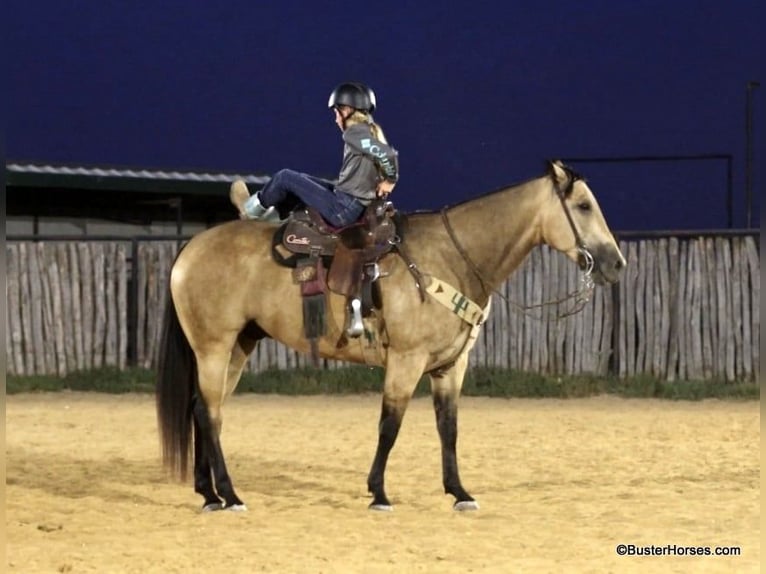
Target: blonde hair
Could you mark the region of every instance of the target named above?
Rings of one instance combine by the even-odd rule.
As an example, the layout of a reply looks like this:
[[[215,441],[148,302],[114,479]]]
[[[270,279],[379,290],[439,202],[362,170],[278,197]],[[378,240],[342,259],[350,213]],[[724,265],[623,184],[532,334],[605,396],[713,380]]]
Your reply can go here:
[[[384,143],[388,143],[381,127],[381,126],[374,122],[372,115],[368,113],[359,110],[355,110],[353,114],[346,119],[346,126],[349,127],[356,124],[365,123],[369,125],[371,133],[376,139]]]

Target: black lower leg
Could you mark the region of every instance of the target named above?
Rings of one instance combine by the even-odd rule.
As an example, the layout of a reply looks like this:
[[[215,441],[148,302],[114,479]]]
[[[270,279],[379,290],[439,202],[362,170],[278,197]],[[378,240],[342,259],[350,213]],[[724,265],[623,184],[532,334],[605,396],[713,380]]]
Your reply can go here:
[[[204,507],[214,507],[221,504],[221,500],[217,495],[214,488],[212,478],[212,471],[210,465],[210,461],[201,429],[195,417],[194,424],[195,437],[194,446],[194,477],[195,491],[204,497]]]
[[[212,458],[212,468],[216,486],[218,493],[224,500],[226,507],[238,506],[242,506],[243,502],[234,491],[233,484],[227,470],[223,456],[218,435],[213,435],[213,450],[216,454]]]
[[[384,475],[388,457],[397,437],[402,421],[402,411],[384,402],[381,411],[379,427],[379,440],[374,460],[368,478],[368,491],[374,496],[371,505],[390,506],[390,503],[385,493],[384,484]]]
[[[459,477],[456,452],[457,436],[457,405],[455,399],[450,395],[435,394],[433,400],[437,426],[440,438],[442,450],[442,459],[443,481],[445,492],[454,496],[457,502],[470,501],[475,500],[464,490]]]
[[[236,495],[226,468],[217,432],[210,420],[206,405],[200,400],[196,400],[194,406],[195,436],[195,462],[195,490],[205,498],[205,505],[220,503],[219,496],[223,498],[225,506],[241,505],[242,501]]]
[[[205,405],[199,397],[195,395],[193,403],[194,445],[194,477],[195,491],[204,497],[204,507],[219,505],[221,501],[214,489],[209,455],[206,447],[208,430],[210,426]]]

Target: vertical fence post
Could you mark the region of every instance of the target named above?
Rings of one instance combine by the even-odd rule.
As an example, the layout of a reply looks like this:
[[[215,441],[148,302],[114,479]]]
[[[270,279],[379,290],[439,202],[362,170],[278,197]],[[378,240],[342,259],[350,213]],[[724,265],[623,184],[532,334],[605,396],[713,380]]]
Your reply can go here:
[[[608,375],[618,376],[620,372],[620,363],[621,359],[619,350],[620,346],[619,342],[621,318],[620,313],[620,288],[619,283],[615,283],[610,286],[611,291],[612,313],[613,320],[611,326],[612,331],[611,335],[612,347],[612,352],[609,359],[607,371]]]
[[[138,246],[138,239],[134,236],[131,240],[131,261],[129,282],[127,308],[128,336],[127,360],[128,366],[135,367],[138,363],[138,334],[137,330],[138,322],[138,267],[139,263]]]

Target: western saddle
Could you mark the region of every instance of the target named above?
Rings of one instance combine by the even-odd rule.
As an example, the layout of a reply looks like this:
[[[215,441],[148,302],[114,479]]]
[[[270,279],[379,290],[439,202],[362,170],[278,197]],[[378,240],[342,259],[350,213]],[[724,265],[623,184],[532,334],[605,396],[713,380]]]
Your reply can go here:
[[[303,301],[305,337],[311,342],[312,356],[317,360],[316,341],[325,333],[324,308],[326,288],[347,298],[349,312],[345,334],[350,338],[360,337],[364,330],[362,317],[370,314],[373,308],[378,308],[376,282],[381,275],[378,261],[386,254],[396,248],[400,241],[395,222],[396,211],[390,201],[376,198],[366,209],[358,221],[344,228],[332,228],[314,208],[303,207],[293,211],[288,219],[275,233],[272,246],[273,257],[280,264],[294,268],[293,275],[295,281],[300,284]]]

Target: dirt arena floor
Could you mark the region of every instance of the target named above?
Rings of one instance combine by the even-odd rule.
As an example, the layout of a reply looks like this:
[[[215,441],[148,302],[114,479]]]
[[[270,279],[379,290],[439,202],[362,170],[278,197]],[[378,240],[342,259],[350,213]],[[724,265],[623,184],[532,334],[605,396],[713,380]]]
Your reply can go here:
[[[366,475],[375,449],[379,396],[321,397],[236,396],[226,405],[223,444],[234,483],[250,511],[202,514],[193,486],[170,481],[160,466],[153,396],[62,393],[7,396],[6,418],[6,487],[7,571],[14,573],[268,573],[665,572],[760,572],[760,418],[758,402],[676,402],[605,397],[580,400],[540,400],[462,399],[458,452],[464,484],[482,506],[478,512],[456,513],[441,488],[439,444],[429,398],[413,400],[389,464],[386,487],[396,509],[389,514],[367,511]],[[739,546],[740,556],[618,556],[618,544],[642,546]]]

